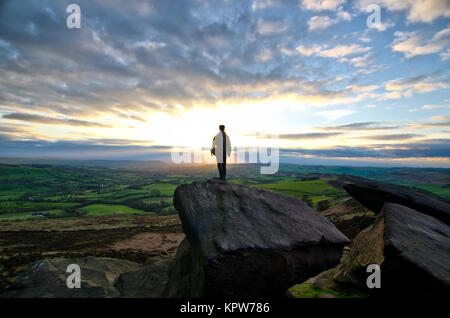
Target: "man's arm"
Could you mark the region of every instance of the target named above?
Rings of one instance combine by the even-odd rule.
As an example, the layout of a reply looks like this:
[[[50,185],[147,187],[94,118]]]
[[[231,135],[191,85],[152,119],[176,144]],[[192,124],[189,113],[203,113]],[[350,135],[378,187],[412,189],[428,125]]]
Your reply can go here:
[[[214,152],[215,146],[215,138],[214,136],[212,143],[212,145],[210,151],[211,155],[214,155],[213,150]]]

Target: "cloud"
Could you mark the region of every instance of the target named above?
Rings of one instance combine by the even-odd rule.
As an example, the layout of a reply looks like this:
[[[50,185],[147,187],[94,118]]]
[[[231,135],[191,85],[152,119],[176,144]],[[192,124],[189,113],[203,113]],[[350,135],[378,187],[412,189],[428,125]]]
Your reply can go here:
[[[20,157],[37,158],[41,157],[50,158],[73,159],[116,160],[169,160],[172,147],[163,145],[144,146],[136,145],[131,146],[127,145],[122,145],[119,141],[112,145],[99,144],[94,141],[60,141],[54,142],[31,140],[33,141],[13,140],[2,140],[0,136],[0,147],[3,151],[1,156],[6,157]]]
[[[431,23],[432,21],[441,17],[450,17],[450,2],[446,0],[372,0],[359,0],[358,4],[361,11],[365,12],[367,7],[371,4],[378,4],[391,11],[406,11],[408,21],[413,22],[426,22]]]
[[[395,23],[391,22],[382,22],[378,23],[373,23],[371,28],[367,30],[375,30],[381,32],[385,31],[386,30],[391,27],[395,26]]]
[[[441,51],[443,52],[439,53],[440,56],[443,61],[446,61],[450,59],[450,48],[449,48],[445,51]]]
[[[442,17],[450,17],[450,3],[445,0],[437,0],[421,1],[409,0],[410,7],[409,8],[408,19],[413,22],[431,22],[437,18]]]
[[[257,24],[257,33],[264,36],[268,36],[277,35],[283,33],[287,30],[288,26],[288,25],[285,21],[281,20],[276,20],[272,21],[268,20],[259,20]]]
[[[405,97],[409,97],[416,93],[425,93],[434,91],[440,89],[447,88],[448,84],[446,80],[442,80],[434,75],[421,75],[417,76],[408,78],[401,78],[389,81],[385,84],[385,88],[388,92],[383,95],[380,99],[397,99]]]
[[[370,50],[372,48],[368,47],[361,47],[360,45],[356,44],[352,44],[350,45],[339,45],[334,47],[330,49],[320,51],[318,54],[319,56],[331,58],[342,58],[348,56],[354,55],[360,53],[364,53]]]
[[[407,128],[409,129],[418,129],[416,130],[423,129],[437,128],[444,127],[450,127],[450,116],[436,116],[431,118],[427,121],[422,123],[418,123],[412,124]]]
[[[350,59],[348,59],[349,63],[355,67],[360,68],[366,67],[370,64],[374,62],[374,57],[373,53],[369,52],[364,55],[359,57],[355,57]]]
[[[316,149],[292,148],[280,148],[280,154],[293,154],[299,156],[309,156],[331,158],[361,158],[384,159],[406,159],[429,158],[450,158],[450,139],[427,140],[422,143],[386,144],[372,145],[364,147],[338,146],[328,148]]]
[[[445,108],[450,108],[450,105],[434,105],[426,104],[428,105],[423,105],[421,108],[424,110],[431,110]]]
[[[350,21],[352,18],[352,14],[351,14],[348,12],[341,9],[342,10],[338,10],[337,15],[338,20],[343,21],[341,20]]]
[[[279,4],[281,3],[277,0],[255,0],[252,5],[252,10],[256,11],[257,10],[262,10],[268,8],[281,5]]]
[[[416,138],[421,137],[424,135],[416,134],[390,134],[388,135],[375,135],[359,137],[360,138],[370,140],[378,140],[376,141],[383,140],[404,140]]]
[[[38,141],[23,141],[3,139],[0,134],[0,146],[3,151],[2,156],[7,157],[40,158],[38,157],[69,159],[122,160],[170,160],[170,151],[173,147],[164,145],[144,146],[128,146],[118,143],[114,145],[101,145],[88,141],[60,141],[56,142]],[[363,147],[339,146],[318,149],[296,148],[280,148],[280,156],[291,155],[298,157],[341,158],[392,159],[406,159],[423,158],[427,159],[436,158],[450,158],[450,139],[429,139],[421,142],[401,144],[380,144]]]
[[[87,127],[98,127],[107,128],[112,126],[95,122],[93,122],[74,119],[62,119],[32,114],[22,113],[10,113],[2,116],[2,118],[6,119],[24,121],[43,124],[58,125],[67,125]]]
[[[335,18],[332,18],[326,15],[318,16],[313,16],[309,19],[308,24],[308,29],[311,31],[316,30],[320,30],[325,29],[332,25],[336,24],[342,21],[351,21],[352,17],[350,13],[345,11],[340,8],[339,9]]]
[[[438,115],[440,116],[434,116],[429,119],[431,121],[450,121],[450,116],[442,115]]]
[[[395,38],[391,46],[393,51],[403,53],[406,58],[411,58],[416,56],[432,54],[441,52],[443,59],[446,59],[446,51],[442,51],[450,45],[450,26],[437,32],[430,38],[426,34],[417,32],[404,32],[396,31],[394,34]]]
[[[262,48],[255,56],[255,61],[260,62],[266,62],[272,59],[273,58],[273,54],[271,50],[267,48]]]
[[[252,42],[255,35],[280,34],[287,31],[288,23],[278,20],[263,20],[255,25],[249,6],[242,2],[215,4],[214,8],[220,15],[212,15],[210,8],[188,0],[180,4],[155,2],[144,5],[141,1],[112,1],[107,6],[99,2],[81,0],[77,3],[89,14],[83,17],[83,27],[75,32],[64,27],[66,16],[64,2],[26,3],[11,1],[2,1],[0,25],[1,46],[9,49],[0,51],[0,104],[54,113],[58,110],[75,110],[78,115],[93,117],[119,110],[130,113],[163,112],[173,105],[181,104],[186,108],[205,105],[214,106],[224,93],[233,90],[239,100],[240,84],[268,82],[261,72],[255,72],[249,62],[261,47],[260,42]],[[242,62],[240,69],[231,63],[231,58]],[[27,25],[34,25],[36,31],[33,35],[27,30]],[[283,75],[272,76],[272,81],[282,80]]]
[[[45,136],[36,133],[34,128],[27,125],[14,124],[6,123],[1,123],[0,128],[0,134],[2,140],[28,140],[45,139]]]
[[[386,85],[386,89],[389,90],[401,90],[408,89],[408,91],[404,94],[408,95],[412,92],[418,92],[423,93],[432,91],[441,88],[446,88],[448,84],[442,81],[436,82],[423,82],[414,84],[402,83],[402,80],[390,80]]]
[[[348,23],[355,15],[353,3],[348,1],[253,0],[201,1],[196,0],[170,1],[111,0],[107,2],[83,0],[77,1],[83,12],[82,29],[70,30],[65,27],[67,1],[24,1],[2,0],[0,12],[0,114],[2,124],[28,124],[30,128],[15,127],[3,132],[2,138],[59,140],[68,135],[78,139],[90,138],[90,143],[98,146],[103,142],[110,146],[133,141],[136,134],[149,134],[148,138],[157,141],[165,137],[153,127],[171,125],[186,114],[225,108],[235,115],[253,107],[264,109],[258,116],[264,116],[276,126],[282,125],[289,116],[301,116],[300,110],[325,126],[333,126],[326,123],[352,114],[351,121],[365,122],[376,120],[407,120],[408,111],[386,112],[382,104],[377,111],[364,109],[365,104],[376,104],[384,96],[404,98],[416,92],[431,92],[448,86],[445,70],[446,47],[435,53],[437,58],[432,64],[424,65],[422,59],[403,59],[404,53],[391,55],[391,49],[384,50],[387,38],[378,39],[374,33],[369,35]],[[425,47],[445,41],[447,21],[439,21],[434,25],[406,24],[392,20],[406,32],[418,31],[406,37],[423,36],[418,44]],[[336,128],[316,132],[331,134],[353,130],[393,129],[394,124],[385,123]],[[409,70],[414,74],[425,68],[442,69],[440,75],[424,77],[413,83],[404,78]],[[311,21],[328,23],[328,29],[308,30],[308,22],[313,16],[326,18]],[[106,129],[95,136],[83,135],[86,126]],[[374,60],[384,61],[387,72],[369,73],[379,69]],[[429,104],[439,103],[440,90],[430,97]],[[431,120],[421,125],[444,125],[444,121]],[[130,136],[130,140],[118,141],[113,138]],[[387,24],[386,11],[383,7],[382,21]],[[434,113],[444,113],[444,108],[435,108]],[[389,18],[397,19],[399,14],[389,14]],[[289,131],[298,131],[294,122]],[[302,138],[314,137],[306,131]],[[366,41],[368,36],[373,40],[373,45]],[[232,125],[245,121],[239,118]],[[109,129],[110,122],[116,129]],[[135,126],[135,131],[126,126]]]
[[[10,124],[2,123],[0,127],[0,132],[5,133],[21,133],[25,131],[23,130],[30,127],[27,126],[14,124]]]
[[[307,133],[287,134],[282,134],[278,135],[278,138],[282,139],[297,140],[303,140],[318,139],[334,137],[341,135],[343,133],[335,132],[332,132],[328,133]]]
[[[325,29],[332,25],[337,23],[337,20],[331,19],[330,17],[326,16],[312,16],[308,22],[308,26],[309,30],[312,30]]]
[[[343,134],[340,132],[312,132],[310,133],[298,133],[284,134],[280,134],[276,135],[278,139],[293,140],[310,140],[328,138],[335,137]],[[253,133],[249,134],[246,134],[246,136],[255,137],[259,139],[263,138],[270,139],[271,139],[273,134],[263,133]]]
[[[146,140],[126,139],[104,138],[91,138],[86,140],[78,141],[79,142],[91,145],[99,145],[106,146],[104,145],[113,146],[121,146],[140,145],[147,146],[152,143],[154,143],[154,141],[150,140]],[[167,146],[163,147],[167,149]]]
[[[144,122],[148,122],[148,120],[140,115],[141,114],[131,113],[126,113],[119,110],[117,114],[118,117],[128,120]]]
[[[114,0],[107,5],[97,1],[80,0],[78,4],[88,13],[83,19],[83,27],[76,31],[59,27],[65,23],[65,5],[61,2],[27,3],[5,0],[0,13],[0,39],[7,50],[0,50],[0,105],[7,106],[6,112],[15,112],[47,114],[55,118],[89,118],[95,121],[101,118],[116,120],[151,121],[152,114],[159,113],[176,114],[180,108],[187,111],[197,108],[212,108],[224,104],[234,104],[289,99],[303,104],[322,105],[350,102],[357,97],[339,89],[325,87],[330,74],[326,72],[327,66],[322,63],[308,64],[298,58],[303,49],[295,50],[295,40],[307,36],[307,20],[298,28],[302,13],[296,4],[289,3],[278,6],[279,1],[231,1],[199,5],[198,1],[188,0],[178,3],[147,2]],[[313,93],[305,93],[301,88],[305,82],[316,81],[322,88]],[[27,23],[35,25],[35,35],[28,32]],[[345,19],[349,17],[341,10],[336,14]],[[270,14],[262,7],[276,7]],[[307,78],[306,74],[316,74],[314,79]]]
[[[303,8],[307,10],[320,11],[329,10],[334,11],[338,9],[339,7],[345,3],[345,0],[301,0],[301,4]]]
[[[316,129],[328,131],[330,130],[333,131],[345,131],[376,130],[388,130],[397,129],[400,127],[397,125],[390,125],[386,126],[384,122],[355,122],[357,123],[352,123],[344,125],[336,126],[328,126],[316,127]]]
[[[358,93],[364,93],[371,92],[378,88],[378,86],[376,85],[350,85],[352,86],[347,86],[347,89],[353,92]]]
[[[306,56],[310,56],[318,53],[321,51],[322,47],[321,45],[312,45],[308,46],[298,46],[296,49],[299,53]]]
[[[325,46],[315,44],[307,46],[299,45],[296,49],[299,53],[306,56],[318,56],[326,58],[332,58],[337,59],[341,63],[345,63],[347,62],[356,67],[361,68],[366,67],[375,61],[374,56],[371,52],[367,52],[372,49],[369,47],[364,47],[357,44],[342,45],[338,45],[332,48]],[[351,58],[348,57],[356,54],[366,53],[365,55]]]

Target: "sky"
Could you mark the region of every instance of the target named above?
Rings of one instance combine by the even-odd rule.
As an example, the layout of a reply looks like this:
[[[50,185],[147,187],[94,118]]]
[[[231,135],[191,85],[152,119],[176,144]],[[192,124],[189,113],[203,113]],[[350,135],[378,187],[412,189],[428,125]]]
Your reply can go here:
[[[81,159],[170,160],[170,151],[179,150],[208,152],[212,137],[218,133],[218,124],[224,124],[234,147],[278,147],[282,162],[329,165],[450,167],[450,1],[444,0],[235,0],[138,1],[134,0],[60,0],[0,0],[0,157],[35,157]],[[81,11],[81,28],[67,28],[67,5],[78,4]],[[380,8],[380,21],[373,17],[373,4]]]

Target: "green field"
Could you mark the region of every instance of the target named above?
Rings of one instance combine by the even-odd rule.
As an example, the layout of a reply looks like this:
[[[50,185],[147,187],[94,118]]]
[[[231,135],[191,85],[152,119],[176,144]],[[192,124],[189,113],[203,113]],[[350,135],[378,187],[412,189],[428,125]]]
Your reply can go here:
[[[282,164],[279,169],[284,173],[309,174],[317,174],[340,175],[345,174],[357,176],[391,183],[405,186],[413,188],[419,191],[424,191],[446,200],[450,200],[450,169],[440,168],[386,168],[364,167],[344,167],[322,166],[301,166],[290,164]]]
[[[313,180],[311,181],[300,181],[282,182],[267,184],[260,184],[255,186],[258,187],[275,191],[288,195],[294,196],[301,199],[305,197],[305,196],[311,199],[315,208],[317,206],[318,202],[327,200],[331,203],[341,198],[347,196],[343,192],[328,184],[327,180]]]
[[[184,183],[185,183],[183,178],[183,181],[178,184],[158,183],[154,183],[143,187],[142,189],[148,193],[149,192],[153,190],[155,190],[159,191],[161,195],[165,196],[169,196],[172,197],[175,190],[178,185]]]
[[[97,204],[93,204],[82,208],[79,210],[86,211],[88,216],[100,216],[112,214],[142,214],[146,212],[139,210],[123,205],[117,205]]]
[[[118,213],[126,215],[141,213],[164,215],[176,213],[173,204],[173,193],[180,184],[205,180],[217,177],[216,165],[183,167],[159,163],[119,162],[111,162],[103,161],[101,166],[94,162],[72,162],[66,165],[44,165],[40,164],[26,165],[10,165],[0,164],[0,221],[10,220],[37,219],[47,216],[32,216],[33,212],[45,213],[50,218],[65,217],[82,217],[86,215],[108,215]],[[300,198],[319,211],[335,204],[345,197],[345,193],[328,184],[328,180],[337,179],[343,174],[350,174],[403,185],[413,188],[419,191],[445,199],[450,200],[450,169],[372,168],[346,167],[302,166],[281,163],[278,174],[271,175],[260,175],[258,165],[230,165],[228,171],[229,182],[268,189]]]
[[[450,188],[449,184],[443,183],[430,184],[417,182],[401,181],[393,182],[393,180],[388,179],[387,182],[396,183],[400,185],[401,185],[413,188],[419,191],[423,190],[429,193],[431,193],[437,196],[445,199],[450,200]]]

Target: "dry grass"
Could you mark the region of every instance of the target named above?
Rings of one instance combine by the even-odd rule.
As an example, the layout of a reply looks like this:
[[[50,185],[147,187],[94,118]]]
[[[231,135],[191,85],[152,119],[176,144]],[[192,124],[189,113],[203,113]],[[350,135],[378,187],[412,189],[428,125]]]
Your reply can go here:
[[[124,216],[109,216],[87,217],[52,219],[38,220],[6,221],[0,222],[0,232],[9,231],[66,231],[89,230],[114,229],[138,227],[154,227],[178,225],[182,223],[177,215],[162,216],[140,215],[126,215]]]

